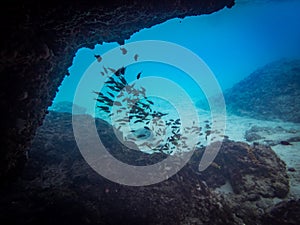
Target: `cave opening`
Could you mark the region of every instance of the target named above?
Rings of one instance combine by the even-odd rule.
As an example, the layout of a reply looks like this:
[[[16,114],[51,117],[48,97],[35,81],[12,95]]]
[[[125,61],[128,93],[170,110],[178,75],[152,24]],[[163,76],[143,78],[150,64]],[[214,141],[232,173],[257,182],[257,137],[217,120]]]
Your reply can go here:
[[[66,76],[43,124],[37,131],[30,150],[27,164],[21,175],[12,188],[2,191],[0,221],[9,221],[13,224],[128,224],[204,224],[208,221],[212,224],[257,224],[261,225],[273,223],[284,224],[281,215],[289,215],[289,220],[298,224],[298,216],[291,213],[300,208],[299,195],[299,116],[299,60],[288,60],[300,57],[300,35],[298,14],[300,7],[299,1],[251,1],[239,0],[233,8],[206,15],[173,19],[136,33],[121,46],[116,42],[79,49],[69,70],[70,75]],[[192,87],[193,82],[188,82],[185,73],[161,63],[146,62],[129,65],[122,73],[122,67],[115,67],[110,82],[129,82],[148,80],[150,72],[178,83],[190,94],[202,127],[197,126],[193,116],[186,116],[193,134],[201,136],[203,140],[188,164],[172,177],[167,173],[173,169],[168,165],[162,165],[165,181],[147,187],[127,186],[124,178],[131,180],[135,176],[129,173],[117,182],[98,172],[95,157],[85,156],[74,138],[74,128],[71,123],[75,91],[84,73],[90,65],[99,66],[97,55],[102,56],[114,48],[123,55],[121,48],[128,46],[136,41],[144,41],[149,39],[167,41],[181,46],[192,51],[202,59],[216,78],[226,98],[226,104],[229,110],[240,109],[226,114],[226,126],[222,131],[212,129],[214,119],[203,116],[209,109],[206,101],[200,98],[201,89]],[[173,148],[180,146],[187,148],[188,144],[178,141],[181,137],[176,132],[182,121],[176,115],[164,120],[172,129],[168,138],[169,145],[159,145],[152,138],[154,134],[151,123],[147,124],[149,115],[164,118],[165,109],[173,107],[172,102],[182,104],[185,111],[190,111],[187,103],[178,99],[169,102],[163,101],[159,97],[143,95],[143,85],[129,89],[141,99],[130,108],[136,108],[129,115],[134,118],[126,136],[127,145],[122,146],[116,139],[118,133],[105,120],[93,118],[92,124],[96,124],[98,133],[110,153],[122,162],[138,167],[162,162],[167,154],[173,156]],[[206,145],[214,142],[212,136],[218,136],[223,141],[220,153],[205,171],[200,171],[200,159],[204,154]],[[86,93],[102,91],[106,96],[98,94],[88,100],[97,103],[102,110],[111,114],[109,107],[124,104],[119,101],[112,103],[109,99],[119,93],[106,89],[92,89],[90,85]],[[127,151],[132,147],[129,142],[137,139],[142,146],[146,140],[159,147],[150,156],[139,151]],[[91,122],[84,103],[78,105],[76,118],[87,118],[86,122]],[[83,128],[82,137],[90,135],[89,123],[78,123]],[[171,92],[169,86],[159,87],[158,82],[153,85],[164,92]],[[108,163],[102,167],[114,172],[114,166]],[[152,105],[164,106],[164,110],[151,109]],[[19,120],[18,126],[24,130],[24,120]],[[175,74],[179,77],[184,77],[184,82],[171,76]],[[114,118],[123,126],[124,118]],[[141,127],[139,119],[142,115],[145,122]],[[163,133],[158,122],[156,132]],[[100,77],[104,70],[103,66],[97,73]],[[92,143],[86,143],[86,147],[94,147]],[[150,107],[140,112],[141,106]],[[93,12],[86,12],[87,19]],[[131,52],[131,58],[135,58],[135,52]],[[214,102],[219,102],[219,98],[212,98]],[[189,57],[184,63],[189,65]],[[144,174],[138,178],[148,178]],[[289,59],[280,60],[283,56]]]
[[[227,90],[257,69],[271,62],[284,58],[295,58],[299,57],[299,45],[297,44],[299,39],[299,32],[293,28],[298,26],[295,17],[298,3],[294,1],[271,3],[267,1],[255,2],[251,3],[246,1],[237,1],[235,7],[228,9],[226,8],[213,14],[189,17],[183,19],[175,18],[149,28],[144,29],[134,34],[127,40],[125,40],[125,44],[145,40],[160,40],[175,43],[189,49],[199,56],[208,66],[213,72],[223,91]],[[95,45],[93,49],[86,48],[82,48],[78,50],[73,60],[73,64],[69,69],[70,76],[66,76],[58,90],[51,109],[59,102],[72,102],[76,87],[85,70],[95,61],[94,55],[101,55],[110,50],[120,45],[116,43],[105,43]],[[291,20],[296,24],[285,25]],[[284,32],[286,35],[279,35]],[[198,98],[199,101],[204,99]]]
[[[81,79],[90,66],[98,60],[96,56],[101,57],[115,48],[122,52],[122,48],[131,43],[148,40],[158,40],[174,43],[190,50],[200,57],[212,72],[221,88],[221,92],[212,93],[215,95],[222,94],[260,67],[275,60],[279,60],[284,57],[291,58],[298,58],[299,54],[297,41],[300,35],[294,28],[298,23],[293,26],[288,26],[284,23],[279,23],[278,20],[284,20],[289,21],[294,19],[295,11],[291,10],[291,4],[299,5],[292,1],[288,3],[276,2],[267,2],[253,3],[238,1],[234,9],[224,9],[213,14],[189,17],[183,19],[175,18],[149,28],[144,29],[134,34],[122,45],[116,43],[106,43],[95,45],[93,49],[83,48],[78,50],[73,60],[73,64],[69,69],[70,76],[66,76],[49,110],[72,113],[74,95]],[[186,74],[171,69],[173,68],[153,63],[148,65],[140,64],[134,60],[137,66],[129,66],[126,70],[135,75],[142,71],[142,78],[152,75],[160,76],[178,83],[188,94],[202,119],[201,126],[211,128],[212,119],[206,93],[186,78]],[[111,124],[111,117],[102,112],[108,106],[99,106],[102,110],[92,108],[85,103],[92,99],[98,99],[91,92],[99,91],[91,88],[86,90],[91,94],[79,101],[76,109],[80,115],[86,113],[105,120]],[[155,109],[169,115],[168,120],[177,119],[178,115],[175,108],[165,102],[165,107]],[[240,140],[244,140],[242,134],[237,134],[234,124],[229,123],[227,134],[223,133],[222,136],[233,136]],[[125,131],[139,130],[134,137],[148,137],[147,130],[142,131],[145,124],[141,127],[132,126]],[[203,130],[205,139],[200,146],[206,146],[207,135],[210,134],[210,130]],[[182,108],[186,107],[185,100],[179,100],[174,91],[177,101],[182,103]],[[161,99],[155,99],[156,105],[164,105]],[[285,37],[278,37],[281,32],[286,32]],[[100,70],[96,73],[100,76],[105,72]],[[178,52],[169,52],[174,57]],[[132,137],[132,134],[127,134],[124,138]],[[118,124],[114,124],[115,128],[122,127]],[[288,14],[283,8],[290,9]],[[210,124],[202,123],[208,120]],[[162,84],[161,89],[166,89]],[[115,93],[109,93],[108,97]],[[159,87],[160,83],[154,84]],[[187,58],[185,64],[189,63]],[[172,92],[169,87],[168,92]],[[255,13],[256,17],[251,16]],[[130,53],[136,56],[136,53]],[[181,79],[177,77],[185,77]]]

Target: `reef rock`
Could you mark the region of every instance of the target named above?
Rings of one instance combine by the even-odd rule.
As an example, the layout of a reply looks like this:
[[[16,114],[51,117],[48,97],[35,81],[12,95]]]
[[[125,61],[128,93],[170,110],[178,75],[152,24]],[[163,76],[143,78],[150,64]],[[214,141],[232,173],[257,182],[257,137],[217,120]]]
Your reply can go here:
[[[271,148],[263,145],[257,145],[251,146],[245,143],[225,140],[218,154],[214,161],[207,170],[199,174],[209,187],[213,188],[216,192],[221,194],[224,198],[237,217],[242,219],[245,224],[262,224],[261,219],[267,210],[272,209],[275,204],[288,197],[289,191],[289,178],[286,171],[286,164],[275,154]]]
[[[124,224],[156,224],[220,224],[240,224],[225,201],[219,196],[215,194],[205,185],[197,174],[193,172],[191,165],[187,165],[177,174],[161,183],[148,186],[134,187],[126,186],[114,183],[100,176],[85,162],[78,149],[72,131],[72,114],[51,112],[47,116],[43,125],[39,128],[29,153],[29,160],[21,177],[15,182],[4,188],[0,189],[0,224],[101,224],[105,225]],[[102,120],[96,119],[98,132],[102,141],[116,158],[130,164],[142,162],[154,163],[163,159],[165,155],[159,154],[151,155],[126,148],[119,143],[114,136],[112,127]]]
[[[271,198],[277,197],[282,198],[286,197],[289,191],[289,180],[286,171],[286,166],[284,162],[280,160],[273,150],[269,147],[262,145],[257,145],[251,146],[245,143],[229,141],[224,141],[220,150],[214,162],[208,169],[201,173],[202,178],[205,180],[209,187],[215,188],[224,185],[228,180],[232,187],[234,194],[244,194],[246,196],[256,195],[260,197]]]
[[[292,225],[298,225],[300,221],[300,200],[293,200],[289,201],[285,201],[280,203],[273,208],[267,212],[263,219],[264,224],[281,225],[285,224]]]
[[[235,85],[230,89],[225,92],[225,98],[228,111],[238,115],[251,117],[260,119],[289,121],[299,123],[300,121],[300,60],[290,60],[284,59],[269,64],[257,70],[240,82]]]
[[[274,204],[272,201],[275,197],[282,198],[286,196],[289,190],[287,177],[284,164],[269,147],[261,146],[251,146],[242,142],[225,141],[222,146],[213,164],[206,171],[199,173],[198,166],[204,149],[196,150],[191,160],[175,175],[160,183],[148,186],[138,187],[124,186],[110,181],[100,176],[86,163],[81,155],[74,138],[72,128],[72,115],[68,113],[60,113],[51,111],[47,116],[43,125],[39,128],[29,153],[29,159],[21,177],[16,181],[0,189],[0,223],[19,224],[162,224],[212,224],[217,225],[234,224],[254,224],[259,225],[270,224],[261,222],[262,218],[270,219],[268,211],[265,215],[263,210],[271,209]],[[100,139],[113,156],[122,161],[134,165],[144,165],[153,164],[162,160],[167,156],[163,154],[148,154],[138,151],[129,149],[117,141],[111,125],[97,118],[95,122]],[[228,179],[235,193],[231,195],[221,195],[213,191],[214,187],[221,187]],[[275,218],[279,214],[273,213],[271,218]],[[89,115],[73,115],[79,117]],[[269,198],[269,202],[262,201]],[[289,206],[285,211],[289,212]]]

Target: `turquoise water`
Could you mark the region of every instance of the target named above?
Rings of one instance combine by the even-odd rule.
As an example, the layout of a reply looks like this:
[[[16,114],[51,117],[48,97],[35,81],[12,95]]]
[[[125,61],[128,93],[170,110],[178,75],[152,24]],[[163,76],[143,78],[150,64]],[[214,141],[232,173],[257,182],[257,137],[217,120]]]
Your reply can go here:
[[[183,46],[189,49],[202,58],[214,74],[222,89],[225,90],[248,75],[256,69],[270,62],[284,57],[289,58],[299,58],[300,54],[300,1],[296,0],[288,0],[284,1],[237,1],[236,5],[230,9],[227,8],[209,15],[204,15],[182,19],[173,19],[148,29],[144,29],[137,33],[133,34],[131,38],[124,43],[145,40],[162,40],[172,42]],[[71,76],[65,78],[53,103],[67,100],[72,102],[77,85],[80,79],[89,65],[95,61],[94,54],[103,54],[113,48],[118,47],[118,43],[105,43],[102,45],[96,45],[94,49],[89,49],[85,48],[79,49],[74,59],[73,64],[69,69]],[[185,80],[180,84],[189,86],[189,81]],[[158,69],[153,67],[153,73],[157,73]],[[191,93],[195,96],[198,93]]]

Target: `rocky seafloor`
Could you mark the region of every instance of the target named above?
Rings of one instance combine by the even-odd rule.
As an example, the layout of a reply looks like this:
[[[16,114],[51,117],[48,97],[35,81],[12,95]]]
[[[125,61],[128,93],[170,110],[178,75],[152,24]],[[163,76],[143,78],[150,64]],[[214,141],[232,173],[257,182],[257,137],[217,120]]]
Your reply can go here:
[[[279,120],[300,123],[300,59],[281,59],[268,64],[258,69],[240,82],[239,82],[225,92],[226,107],[229,112],[242,116],[248,116],[254,118],[272,120]]]
[[[214,162],[205,172],[198,172],[198,166],[204,149],[197,149],[188,164],[174,176],[160,183],[148,186],[136,187],[124,186],[110,181],[100,176],[85,162],[78,149],[73,135],[71,114],[50,111],[45,120],[43,126],[39,128],[28,155],[29,159],[21,177],[13,183],[1,189],[0,208],[0,224],[7,224],[259,224],[299,224],[300,218],[300,200],[291,197],[289,193],[289,178],[285,164],[268,146],[259,144],[250,145],[242,142],[236,142],[226,139],[223,143],[221,149]],[[148,154],[126,148],[119,143],[114,136],[112,126],[98,118],[96,122],[99,135],[104,144],[110,146],[111,154],[117,158],[130,164],[140,162],[145,165],[153,163],[166,157],[162,154]],[[228,192],[218,191],[227,185],[231,188]],[[83,115],[74,115],[78,117]]]

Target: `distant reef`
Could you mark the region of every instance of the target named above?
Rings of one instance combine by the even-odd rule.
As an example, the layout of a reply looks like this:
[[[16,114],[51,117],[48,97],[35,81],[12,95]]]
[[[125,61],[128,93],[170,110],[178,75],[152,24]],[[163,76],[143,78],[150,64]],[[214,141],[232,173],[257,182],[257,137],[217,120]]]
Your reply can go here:
[[[232,87],[232,88],[224,92],[228,112],[243,116],[247,116],[259,119],[278,120],[300,123],[300,59],[289,60],[287,59],[283,59],[271,63],[255,71],[243,80]]]

